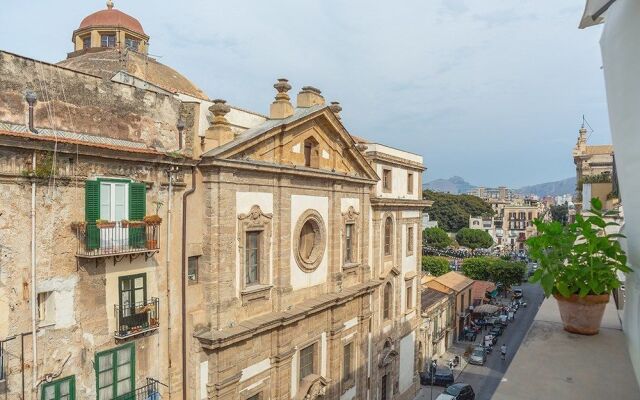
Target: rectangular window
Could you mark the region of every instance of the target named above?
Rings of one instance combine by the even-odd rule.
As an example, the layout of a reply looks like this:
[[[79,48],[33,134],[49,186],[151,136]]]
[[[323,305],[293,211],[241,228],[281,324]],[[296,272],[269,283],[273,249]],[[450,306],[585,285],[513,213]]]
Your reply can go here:
[[[245,261],[246,269],[246,279],[245,281],[246,285],[251,285],[259,283],[259,271],[260,249],[260,231],[250,231],[246,233],[246,257]]]
[[[75,376],[70,376],[68,377],[47,383],[43,383],[42,387],[41,396],[41,400],[75,400]]]
[[[83,49],[87,49],[91,47],[91,38],[90,36],[86,36],[82,38],[83,44]]]
[[[144,325],[147,321],[148,313],[138,311],[146,305],[147,294],[146,291],[146,274],[139,274],[127,276],[119,277],[119,326],[119,330],[128,330],[134,327],[139,327]]]
[[[390,169],[383,169],[383,191],[387,192],[391,192],[392,188],[392,181],[391,183],[392,177],[392,170]]]
[[[413,194],[414,182],[414,174],[410,172],[408,172],[407,179],[407,190],[408,194]]]
[[[464,309],[465,296],[463,293],[461,296],[461,302],[460,307],[461,307],[459,311],[461,312],[459,313],[463,313]]]
[[[345,229],[345,263],[350,263],[354,261],[353,258],[353,224],[346,224]]]
[[[135,348],[133,343],[124,346],[102,352],[96,354],[96,359],[95,363],[96,373],[97,400],[111,400],[116,397],[130,393],[135,389],[134,385],[135,369]]]
[[[407,251],[408,255],[413,253],[414,241],[414,228],[412,227],[408,227],[407,232]]]
[[[352,360],[353,354],[352,356],[353,341],[344,346],[343,357],[343,382],[347,382],[351,380],[353,376],[352,371]]]
[[[125,37],[125,47],[132,50],[137,51],[138,51],[139,47],[139,40],[129,37]]]
[[[38,294],[37,298],[38,312],[38,317],[41,324],[47,324],[54,323],[55,319],[55,307],[54,296],[53,292],[42,292]]]
[[[199,257],[197,256],[190,256],[192,257],[188,257],[188,267],[187,276],[189,284],[194,284],[198,282],[198,273],[199,267],[198,263]]]
[[[116,47],[116,35],[114,34],[105,34],[101,35],[101,47]]]
[[[307,376],[314,373],[314,365],[315,347],[315,343],[305,348],[300,351],[300,358],[299,379],[301,380]]]
[[[413,293],[412,286],[410,285],[406,287],[406,307],[407,311],[411,309],[413,306],[412,302],[413,298]]]

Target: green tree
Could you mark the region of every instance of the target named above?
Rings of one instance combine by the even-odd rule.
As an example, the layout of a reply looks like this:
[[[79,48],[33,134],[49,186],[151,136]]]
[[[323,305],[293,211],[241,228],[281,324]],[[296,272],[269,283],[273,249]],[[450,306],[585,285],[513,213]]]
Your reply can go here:
[[[569,204],[565,203],[561,205],[553,205],[550,209],[552,220],[560,222],[562,225],[566,225],[568,221],[568,205]]]
[[[441,193],[428,190],[424,190],[423,195],[424,199],[433,201],[432,205],[429,209],[429,214],[431,218],[436,220],[441,228],[448,232],[456,232],[461,229],[468,226],[470,216],[493,216],[494,212],[491,206],[478,197],[470,195],[454,195],[446,193]]]
[[[471,249],[484,248],[490,248],[493,244],[493,240],[490,235],[486,232],[480,229],[462,228],[457,232],[456,237],[456,241],[462,246],[467,247]]]
[[[493,257],[471,257],[463,260],[462,267],[462,272],[468,277],[475,280],[489,280],[490,276],[490,269],[492,264],[496,262],[497,259]]]
[[[490,266],[490,281],[497,283],[502,283],[505,288],[511,287],[509,286],[520,284],[524,278],[524,276],[526,269],[526,265],[524,262],[516,261],[507,261],[499,259]]]
[[[427,228],[424,230],[423,237],[426,245],[441,249],[445,248],[451,245],[452,241],[446,232],[446,231],[441,228],[437,227]]]
[[[446,257],[432,256],[422,256],[422,270],[434,276],[439,276],[444,274],[450,271],[449,261]]]
[[[488,280],[497,283],[501,283],[505,287],[509,287],[513,285],[518,284],[523,280],[526,267],[525,263],[517,261],[509,261],[495,257],[472,257],[464,260],[462,266],[463,273],[468,277],[475,280]]]

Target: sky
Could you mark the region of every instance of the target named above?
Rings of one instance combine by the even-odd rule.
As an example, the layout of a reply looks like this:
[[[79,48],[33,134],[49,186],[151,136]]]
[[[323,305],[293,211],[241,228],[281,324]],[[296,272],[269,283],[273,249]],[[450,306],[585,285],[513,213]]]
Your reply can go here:
[[[233,105],[267,114],[276,91],[271,87],[277,78],[287,77],[292,85],[292,99],[303,85],[318,87],[328,101],[340,101],[343,121],[350,133],[422,155],[427,168],[423,181],[459,175],[474,185],[517,187],[575,176],[571,153],[584,114],[592,129],[590,143],[610,143],[610,136],[599,46],[600,26],[580,31],[577,27],[585,0],[480,0],[405,0],[392,2],[351,0],[230,1],[194,0],[114,0],[115,7],[139,19],[150,38],[150,51],[157,59],[181,72],[213,98],[223,98]],[[61,61],[72,50],[71,35],[85,16],[106,7],[103,0],[4,0],[0,16],[0,49],[49,62]]]

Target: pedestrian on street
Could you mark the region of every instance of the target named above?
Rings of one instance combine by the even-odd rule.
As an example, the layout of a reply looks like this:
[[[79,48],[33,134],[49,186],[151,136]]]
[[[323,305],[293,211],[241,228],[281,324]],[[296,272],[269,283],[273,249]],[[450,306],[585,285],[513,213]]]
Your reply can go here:
[[[503,361],[504,360],[506,359],[506,353],[507,349],[506,344],[502,344],[500,349],[501,353],[501,357]]]

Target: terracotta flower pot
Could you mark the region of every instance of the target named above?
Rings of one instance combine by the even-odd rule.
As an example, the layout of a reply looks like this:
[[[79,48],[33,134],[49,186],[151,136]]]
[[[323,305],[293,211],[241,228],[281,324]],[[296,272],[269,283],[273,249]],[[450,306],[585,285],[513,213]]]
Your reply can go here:
[[[558,302],[561,317],[566,331],[573,333],[585,335],[593,335],[598,334],[606,305],[609,301],[609,293],[600,295],[588,295],[584,297],[580,297],[575,294],[567,298],[559,294],[553,294]]]

